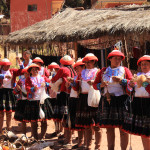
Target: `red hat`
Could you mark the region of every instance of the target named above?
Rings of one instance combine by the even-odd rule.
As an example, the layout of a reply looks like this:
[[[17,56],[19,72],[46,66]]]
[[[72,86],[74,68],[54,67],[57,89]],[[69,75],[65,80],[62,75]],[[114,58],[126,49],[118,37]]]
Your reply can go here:
[[[86,62],[92,60],[98,61],[98,59],[93,53],[90,53],[86,54],[84,58],[83,57],[82,62]]]
[[[43,60],[39,57],[37,57],[31,61],[33,62],[31,63],[35,63],[38,62],[44,64]]]
[[[6,58],[5,58],[0,61],[0,65],[4,65],[5,66],[13,64]]]
[[[48,64],[48,69],[53,69],[53,68],[57,69],[58,68],[59,70],[60,67],[57,63],[53,62],[49,65]]]
[[[69,55],[66,55],[60,59],[60,63],[64,65],[71,65],[75,62],[74,61]]]
[[[42,68],[38,67],[40,66],[34,63],[33,63],[28,67],[27,72],[30,72],[30,68],[36,67],[37,68],[40,70]]]
[[[137,65],[140,65],[141,61],[150,61],[150,55],[145,55],[143,56],[137,61]]]
[[[86,64],[82,62],[82,59],[77,60],[76,62],[73,66],[73,68],[74,68],[81,65],[85,65]]]
[[[123,61],[125,58],[124,54],[118,50],[113,50],[113,51],[109,53],[107,59],[110,59],[110,57],[117,56],[121,56]]]

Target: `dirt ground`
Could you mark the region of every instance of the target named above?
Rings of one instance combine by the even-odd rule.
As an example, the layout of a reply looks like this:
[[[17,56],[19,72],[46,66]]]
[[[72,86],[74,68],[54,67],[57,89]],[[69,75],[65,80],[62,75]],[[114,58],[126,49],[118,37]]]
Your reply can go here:
[[[57,150],[61,150],[59,149],[65,150],[62,145],[58,144],[58,142],[56,141],[58,141],[56,137],[55,138],[51,138],[51,135],[54,131],[54,124],[53,120],[49,120],[48,122],[48,126],[46,138],[46,141],[53,142],[55,143],[55,146],[51,149]],[[133,136],[131,136],[132,142],[131,141],[132,145],[132,150],[143,150],[142,142],[140,137],[138,136],[131,135]],[[107,130],[103,129],[102,139],[101,146],[101,150],[107,150],[107,144],[106,131]],[[12,122],[12,130],[17,136],[21,136],[21,134],[19,130],[20,126],[18,126],[18,122],[13,119]],[[116,135],[115,144],[115,150],[121,150],[120,145],[120,134],[118,129],[115,130]],[[27,136],[31,136],[31,130],[30,123],[28,123],[27,126]],[[77,137],[77,133],[75,132],[73,136],[73,144],[74,146],[77,142],[76,137]],[[4,121],[4,127],[6,127],[6,121]],[[93,150],[94,150],[94,139],[93,141]],[[129,144],[127,149],[128,150],[129,150]],[[40,127],[40,122],[39,124],[39,129]],[[40,130],[39,131],[40,133]]]

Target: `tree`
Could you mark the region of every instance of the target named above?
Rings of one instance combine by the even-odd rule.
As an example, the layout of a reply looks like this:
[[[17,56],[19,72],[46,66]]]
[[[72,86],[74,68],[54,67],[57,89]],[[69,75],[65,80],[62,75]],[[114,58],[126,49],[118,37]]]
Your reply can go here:
[[[0,12],[6,16],[4,17],[10,18],[10,0],[1,0],[0,3]]]
[[[65,2],[63,8],[72,7],[70,8],[80,7],[84,7],[86,9],[91,8],[91,0],[65,0]]]

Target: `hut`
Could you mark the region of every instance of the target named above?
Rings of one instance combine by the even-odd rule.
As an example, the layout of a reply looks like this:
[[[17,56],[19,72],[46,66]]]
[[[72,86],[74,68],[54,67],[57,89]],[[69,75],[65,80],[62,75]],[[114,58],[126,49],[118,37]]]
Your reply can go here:
[[[135,60],[139,57],[144,54],[150,54],[150,44],[149,40],[150,34],[150,5],[130,5],[116,8],[95,10],[94,9],[84,10],[77,10],[69,8],[60,13],[56,15],[51,19],[43,21],[29,27],[12,33],[8,36],[7,41],[10,45],[31,45],[38,46],[45,43],[49,45],[49,43],[54,43],[58,45],[64,45],[61,43],[67,43],[66,46],[71,45],[75,50],[76,58],[82,53],[82,49],[86,49],[99,50],[99,54],[101,54],[101,58],[105,58],[111,49],[116,43],[120,43],[120,46],[122,46],[122,50],[126,55],[126,59],[125,64],[129,67],[131,61],[133,65],[136,61]],[[104,61],[99,65],[102,67],[108,64]],[[135,68],[134,66],[130,66],[131,67]]]

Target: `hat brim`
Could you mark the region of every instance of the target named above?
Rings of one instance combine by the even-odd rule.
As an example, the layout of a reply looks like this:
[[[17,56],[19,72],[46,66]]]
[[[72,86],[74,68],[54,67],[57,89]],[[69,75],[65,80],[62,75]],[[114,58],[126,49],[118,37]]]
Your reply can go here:
[[[9,62],[0,62],[0,65],[5,65],[3,66],[11,65],[13,63]]]
[[[82,61],[83,62],[92,61],[90,60],[98,61],[98,58],[95,56],[87,56],[83,58]]]
[[[42,69],[37,65],[36,64],[34,65],[30,65],[27,70],[27,72],[31,73],[30,72],[31,68],[35,68],[33,67],[40,69],[38,70]]]
[[[44,64],[43,60],[39,59],[35,59],[31,62],[34,63],[40,63]]]
[[[144,61],[150,61],[150,57],[142,57],[137,61],[137,65],[140,66],[141,62]]]
[[[119,52],[111,52],[113,53],[109,53],[107,59],[111,59],[109,58],[116,56],[122,57],[122,60],[126,59],[125,58],[124,54],[121,52],[117,53]]]
[[[54,69],[52,68],[56,69],[59,69],[61,67],[58,65],[50,65],[49,64],[48,69]]]
[[[78,62],[74,64],[73,67],[74,68],[78,66],[84,65],[86,64],[82,62]]]
[[[60,61],[61,64],[66,65],[72,65],[74,62],[73,58],[72,60],[63,60],[63,58],[61,58]]]

